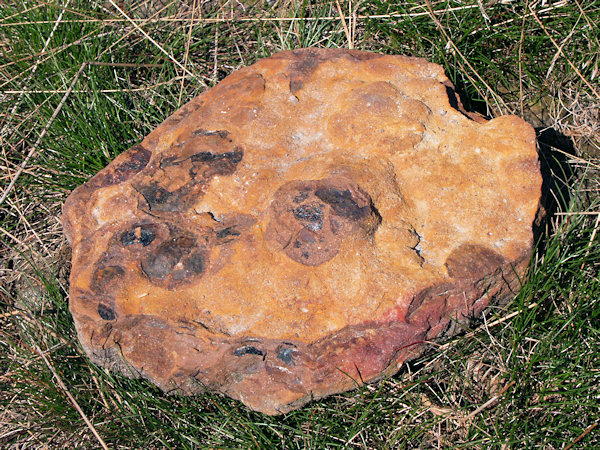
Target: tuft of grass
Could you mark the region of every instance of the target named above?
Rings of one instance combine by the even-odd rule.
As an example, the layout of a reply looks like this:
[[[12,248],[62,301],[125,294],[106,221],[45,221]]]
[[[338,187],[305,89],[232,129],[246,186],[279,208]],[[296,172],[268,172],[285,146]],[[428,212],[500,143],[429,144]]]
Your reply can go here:
[[[424,1],[390,2],[379,0],[339,2],[346,24],[342,24],[337,1],[136,0],[123,2],[71,0],[40,2],[9,0],[0,9],[0,198],[0,328],[0,445],[4,448],[76,446],[122,448],[240,448],[313,448],[498,447],[590,448],[600,446],[600,344],[599,115],[600,6],[595,2],[476,1]],[[268,417],[248,410],[239,403],[214,393],[195,397],[165,395],[147,382],[116,376],[90,363],[79,346],[68,309],[67,283],[69,250],[60,230],[60,208],[67,194],[144,136],[174,110],[233,71],[280,50],[310,45],[354,48],[423,57],[443,65],[468,107],[492,116],[514,112],[536,126],[545,181],[544,204],[549,213],[527,280],[508,308],[490,311],[473,329],[440,345],[387,380],[313,403],[282,417]]]

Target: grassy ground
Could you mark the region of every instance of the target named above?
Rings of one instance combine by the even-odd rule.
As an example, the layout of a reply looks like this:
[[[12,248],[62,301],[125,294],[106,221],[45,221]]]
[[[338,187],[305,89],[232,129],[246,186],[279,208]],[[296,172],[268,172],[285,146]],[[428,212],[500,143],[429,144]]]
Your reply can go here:
[[[600,3],[592,1],[479,0],[386,2],[382,0],[323,2],[294,0],[264,1],[172,1],[6,0],[0,8],[0,442],[2,448],[76,447],[145,448],[177,447],[386,448],[417,447],[600,448],[600,240],[599,229],[600,153]],[[68,309],[67,285],[69,250],[60,230],[60,207],[66,196],[120,153],[133,145],[179,106],[236,69],[279,50],[310,45],[344,47],[425,57],[444,66],[469,108],[494,116],[509,113],[519,114],[536,127],[545,177],[545,204],[550,214],[530,270],[530,278],[507,309],[491,312],[469,332],[450,341],[383,382],[316,402],[280,418],[265,417],[217,394],[190,398],[166,396],[147,383],[115,376],[89,363],[78,344]]]

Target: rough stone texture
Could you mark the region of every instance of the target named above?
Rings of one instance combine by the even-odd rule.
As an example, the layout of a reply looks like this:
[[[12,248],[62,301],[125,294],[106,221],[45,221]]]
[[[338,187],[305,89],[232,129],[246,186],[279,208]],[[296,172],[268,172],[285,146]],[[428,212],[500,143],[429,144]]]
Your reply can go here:
[[[419,59],[354,51],[306,49],[278,54],[236,72],[180,109],[137,145],[127,151],[70,196],[64,207],[63,226],[73,249],[70,306],[82,345],[94,361],[132,376],[146,377],[164,390],[197,393],[207,389],[223,392],[266,414],[284,413],[309,401],[393,374],[407,360],[424,352],[425,342],[450,335],[491,304],[506,302],[517,288],[532,251],[532,228],[542,187],[533,129],[518,117],[504,116],[489,121],[464,111],[441,67]]]

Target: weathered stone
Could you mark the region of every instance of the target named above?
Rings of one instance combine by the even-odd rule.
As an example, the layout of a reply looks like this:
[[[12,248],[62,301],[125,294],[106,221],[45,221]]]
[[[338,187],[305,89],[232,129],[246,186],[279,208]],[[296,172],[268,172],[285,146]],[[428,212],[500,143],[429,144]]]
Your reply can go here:
[[[236,72],[180,109],[137,145],[126,152],[71,195],[64,206],[63,226],[73,249],[70,306],[81,342],[93,361],[132,376],[145,377],[166,391],[198,393],[206,389],[222,392],[270,415],[289,411],[309,401],[393,374],[406,360],[423,353],[426,341],[447,336],[493,303],[506,302],[518,287],[532,251],[532,225],[538,205],[541,183],[533,128],[514,115],[487,120],[464,111],[441,67],[418,59],[345,50],[306,49],[278,54]]]

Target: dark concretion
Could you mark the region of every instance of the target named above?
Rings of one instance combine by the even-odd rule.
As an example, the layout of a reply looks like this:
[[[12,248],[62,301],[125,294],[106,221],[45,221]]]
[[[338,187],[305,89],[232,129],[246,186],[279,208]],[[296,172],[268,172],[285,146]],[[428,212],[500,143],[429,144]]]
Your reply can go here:
[[[179,191],[170,192],[162,187],[155,183],[137,187],[138,192],[142,195],[148,204],[149,208],[153,211],[174,212],[182,209],[182,204],[181,206]]]
[[[234,173],[238,164],[243,160],[243,150],[239,147],[235,147],[233,151],[221,153],[214,153],[207,151],[198,152],[182,160],[172,156],[166,156],[160,161],[159,170],[150,175],[149,179],[134,186],[137,191],[143,196],[152,212],[180,212],[189,208],[203,196],[206,189],[212,178],[217,175],[230,175]],[[188,174],[190,181],[184,186],[174,189],[169,189],[170,182]]]
[[[504,264],[506,263],[505,258],[498,253],[486,247],[475,244],[462,244],[452,252],[446,260],[445,265],[448,271],[449,276],[456,278],[473,279],[477,280],[491,274]]]
[[[238,348],[234,351],[234,355],[240,357],[246,355],[253,355],[264,356],[264,352],[259,349],[253,346],[244,346],[239,348]]]
[[[140,244],[145,247],[151,244],[154,240],[156,236],[155,225],[138,224],[134,225],[133,229],[122,233],[119,240],[123,246],[128,246],[133,245]]]
[[[303,49],[293,51],[295,58],[289,67],[289,90],[294,96],[305,85],[322,62],[340,57],[358,60],[366,60],[376,58],[383,56],[378,54],[370,54],[365,52],[349,50],[342,54],[331,52],[326,49]]]
[[[273,220],[267,229],[267,240],[272,239],[277,241],[286,255],[295,261],[305,265],[314,266],[321,264],[333,258],[338,253],[342,240],[355,233],[358,238],[363,232],[371,233],[381,220],[369,196],[350,180],[343,177],[331,177],[326,179],[288,182],[277,191],[271,206]]]
[[[295,365],[294,359],[292,354],[296,352],[295,346],[291,344],[284,344],[286,343],[280,345],[277,349],[276,354],[277,352],[277,358],[284,362],[285,364],[290,365]]]
[[[371,209],[369,205],[360,207],[353,198],[351,191],[347,189],[342,191],[334,188],[323,188],[316,191],[315,195],[320,199],[331,206],[337,215],[348,218],[352,220],[358,220],[368,215]]]
[[[323,212],[319,206],[320,205],[311,204],[309,205],[302,205],[294,209],[293,212],[294,216],[299,220],[308,224],[307,227],[313,231],[317,231],[321,229],[323,225]]]
[[[290,68],[290,75],[289,88],[291,93],[295,95],[304,85],[321,62],[316,58],[312,57],[308,57],[299,60],[293,63]]]
[[[235,226],[231,226],[224,228],[216,232],[216,236],[218,239],[222,239],[230,237],[236,237],[241,235],[242,234],[238,231],[237,231]]]
[[[127,180],[141,171],[146,167],[151,157],[152,152],[141,145],[136,145],[120,156],[120,163],[108,166],[107,170],[99,173],[89,182],[95,186],[101,187],[113,185],[121,183]]]
[[[150,159],[152,152],[141,145],[137,145],[130,149],[126,154],[129,157],[122,164],[117,167],[116,172],[123,175],[129,175],[140,172],[142,170],[146,167]]]
[[[187,282],[204,274],[208,261],[210,242],[210,238],[206,238],[204,244],[199,245],[199,241],[203,235],[195,236],[189,235],[176,228],[172,228],[168,239],[163,242],[142,258],[141,267],[142,271],[153,283],[164,286],[170,289],[183,282]],[[205,245],[209,245],[208,249]]]
[[[286,253],[295,260],[304,264],[313,265],[321,264],[321,262],[315,264],[313,261],[329,260],[337,253],[337,249],[331,249],[327,247],[324,237],[317,232],[311,231],[304,226],[297,235],[292,248],[290,248]]]
[[[103,320],[110,321],[111,321],[117,318],[116,314],[112,308],[102,303],[100,303],[97,308],[97,311],[99,315]]]
[[[172,155],[170,156],[161,156],[159,164],[160,169],[165,169],[174,166],[180,165],[183,161],[176,155]]]
[[[200,251],[196,251],[188,256],[183,257],[181,261],[183,268],[181,269],[173,270],[171,277],[173,281],[182,281],[194,276],[202,274],[204,272],[205,264],[205,259],[204,252]]]
[[[143,271],[149,278],[161,280],[169,275],[185,253],[187,249],[193,245],[193,239],[186,237],[175,238],[161,244],[155,252],[147,255],[141,265]]]
[[[231,175],[235,170],[237,165],[243,158],[243,151],[237,146],[233,151],[215,154],[210,152],[202,151],[191,156],[191,161],[194,163],[205,163],[215,171],[214,174],[223,175]],[[209,176],[213,174],[209,173]]]

